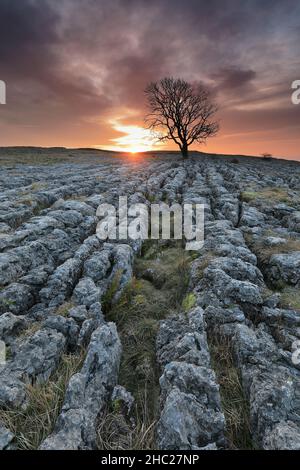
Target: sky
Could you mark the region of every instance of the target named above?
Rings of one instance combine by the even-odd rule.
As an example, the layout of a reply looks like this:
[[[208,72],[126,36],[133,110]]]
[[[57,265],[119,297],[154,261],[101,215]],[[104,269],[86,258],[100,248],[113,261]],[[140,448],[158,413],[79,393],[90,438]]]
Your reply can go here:
[[[163,0],[0,0],[0,79],[6,83],[7,103],[0,106],[0,146],[28,145],[41,146],[96,147],[108,149],[140,151],[152,148],[159,149],[143,128],[146,105],[144,91],[146,84],[169,75],[204,84],[219,107],[220,133],[203,146],[193,146],[195,150],[217,153],[258,155],[265,152],[282,157],[300,159],[300,105],[291,104],[292,82],[300,79],[300,0]],[[162,149],[176,148],[169,144]]]

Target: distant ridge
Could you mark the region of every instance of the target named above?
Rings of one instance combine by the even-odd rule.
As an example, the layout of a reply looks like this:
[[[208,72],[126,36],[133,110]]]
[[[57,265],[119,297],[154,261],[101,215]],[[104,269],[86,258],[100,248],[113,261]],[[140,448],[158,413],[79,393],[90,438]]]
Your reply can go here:
[[[80,147],[76,148],[59,146],[50,147],[30,146],[0,146],[0,153],[7,152],[7,154],[11,154],[15,152],[20,152],[19,156],[26,155],[30,153],[35,154],[51,154],[55,153],[68,154],[69,157],[76,156],[71,153],[79,152],[110,155],[120,155],[120,157],[128,154],[131,152],[122,151],[118,151],[89,147]],[[232,159],[232,163],[237,163],[237,160],[242,159],[255,159],[264,161],[270,164],[280,161],[300,163],[300,159],[292,158],[287,158],[276,156],[265,158],[260,155],[227,154],[220,154],[208,152],[203,152],[196,150],[190,150],[190,156],[197,155],[205,157],[225,158]],[[175,150],[152,150],[137,153],[141,155],[158,156],[169,155],[180,156],[180,152]]]

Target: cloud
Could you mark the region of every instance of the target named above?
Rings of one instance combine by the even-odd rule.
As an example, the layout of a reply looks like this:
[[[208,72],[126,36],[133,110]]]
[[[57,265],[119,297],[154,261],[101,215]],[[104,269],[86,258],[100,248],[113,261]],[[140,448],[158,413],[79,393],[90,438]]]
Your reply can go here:
[[[244,70],[236,67],[226,68],[221,68],[217,73],[212,74],[212,78],[216,80],[220,89],[225,90],[232,90],[236,91],[236,90],[247,86],[256,78],[257,74],[254,70],[248,69]]]
[[[192,81],[203,81],[215,93],[220,104],[221,118],[232,119],[238,132],[248,121],[249,112],[264,114],[266,127],[272,127],[289,102],[290,82],[299,78],[298,43],[300,23],[300,3],[296,0],[272,0],[246,2],[242,0],[151,0],[84,0],[26,0],[18,1],[0,0],[0,49],[1,79],[8,83],[8,104],[0,117],[2,124],[10,127],[10,135],[13,135],[13,126],[17,126],[15,131],[19,136],[22,124],[42,127],[45,140],[47,125],[53,142],[53,133],[61,134],[62,127],[67,130],[80,125],[80,132],[73,138],[87,145],[86,139],[96,138],[96,132],[107,144],[110,138],[118,137],[117,131],[108,129],[107,122],[118,114],[121,108],[135,111],[136,123],[132,122],[132,114],[128,112],[128,124],[141,123],[145,108],[144,89],[147,83],[167,75],[179,76]],[[267,102],[273,113],[263,113],[260,109]],[[290,113],[291,127],[294,123],[294,111]]]

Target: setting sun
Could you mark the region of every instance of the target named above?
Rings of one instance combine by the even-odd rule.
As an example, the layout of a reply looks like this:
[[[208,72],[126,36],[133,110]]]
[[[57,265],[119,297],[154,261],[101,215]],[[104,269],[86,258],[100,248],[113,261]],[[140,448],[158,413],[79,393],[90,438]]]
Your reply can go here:
[[[156,138],[150,130],[144,128],[137,125],[127,125],[120,123],[120,120],[116,119],[111,121],[110,121],[112,126],[114,130],[124,135],[111,139],[112,145],[102,146],[100,147],[110,150],[133,153],[132,154],[149,151],[161,148],[161,144]]]

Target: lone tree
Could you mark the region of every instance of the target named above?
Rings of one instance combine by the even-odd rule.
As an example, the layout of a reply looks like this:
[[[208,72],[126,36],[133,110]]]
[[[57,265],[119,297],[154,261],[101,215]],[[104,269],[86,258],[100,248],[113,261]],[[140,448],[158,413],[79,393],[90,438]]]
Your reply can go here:
[[[156,131],[158,130],[162,133],[158,138],[160,141],[173,140],[180,148],[183,158],[188,158],[188,147],[195,142],[204,143],[208,137],[214,136],[219,131],[219,125],[213,118],[217,110],[216,105],[211,102],[208,92],[200,85],[195,86],[181,79],[165,78],[157,82],[153,82],[148,85],[145,91],[148,101],[150,112],[146,117],[146,121],[148,128]]]

